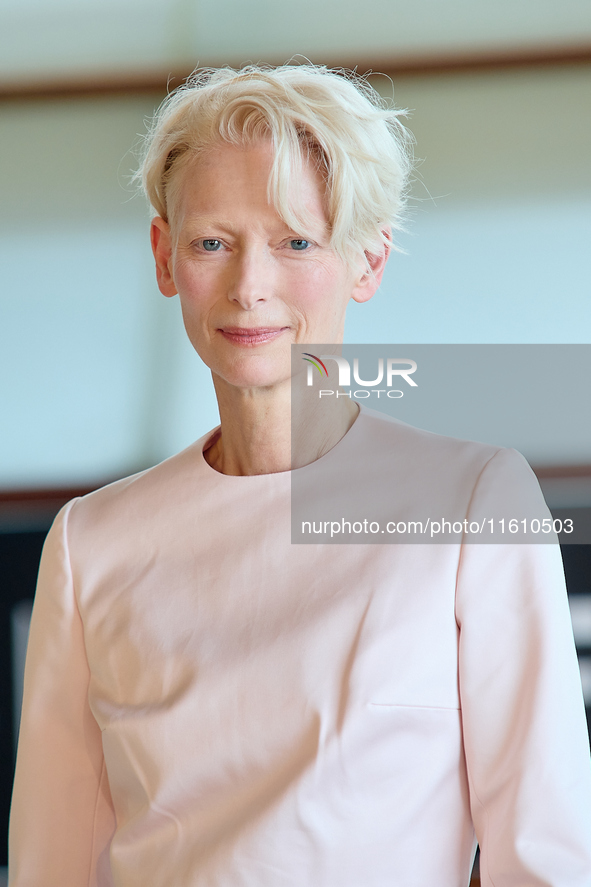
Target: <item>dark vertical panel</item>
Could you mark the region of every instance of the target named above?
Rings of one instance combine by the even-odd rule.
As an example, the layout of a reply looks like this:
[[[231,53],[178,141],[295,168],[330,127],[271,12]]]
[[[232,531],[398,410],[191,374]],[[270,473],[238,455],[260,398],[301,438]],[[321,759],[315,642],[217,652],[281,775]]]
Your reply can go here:
[[[11,612],[14,605],[23,600],[33,598],[42,546],[46,535],[46,531],[0,533],[0,865],[7,865],[7,834],[9,810],[14,768],[14,739],[12,685]]]
[[[566,579],[569,595],[585,594],[591,595],[591,545],[563,545],[562,550]],[[588,704],[586,711],[588,728],[591,737],[591,708]],[[579,648],[580,655],[591,656],[591,648]]]

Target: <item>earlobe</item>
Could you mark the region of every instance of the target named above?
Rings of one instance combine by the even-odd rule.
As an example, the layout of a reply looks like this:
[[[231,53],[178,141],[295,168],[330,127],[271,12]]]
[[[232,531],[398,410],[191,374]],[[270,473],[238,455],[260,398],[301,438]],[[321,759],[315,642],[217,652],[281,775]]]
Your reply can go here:
[[[158,286],[162,294],[167,297],[171,297],[177,294],[172,273],[172,243],[169,223],[157,216],[152,219],[150,234],[152,249],[156,264],[156,274]]]

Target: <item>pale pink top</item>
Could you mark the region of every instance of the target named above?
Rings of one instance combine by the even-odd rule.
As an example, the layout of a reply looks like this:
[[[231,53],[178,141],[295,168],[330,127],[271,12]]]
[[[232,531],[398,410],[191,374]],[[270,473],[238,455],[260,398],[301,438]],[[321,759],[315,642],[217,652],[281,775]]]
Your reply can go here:
[[[236,477],[217,474],[202,457],[206,437],[171,460],[65,506],[46,542],[32,624],[11,828],[10,885],[22,887],[465,887],[477,836],[482,848],[481,876],[484,887],[591,886],[591,770],[580,684],[558,549],[547,545],[290,545],[290,474]],[[383,472],[384,495],[395,501],[416,496],[417,465],[423,480],[422,493],[443,480],[469,511],[482,510],[497,496],[510,498],[517,483],[540,495],[526,463],[516,453],[428,434],[364,411],[345,438],[323,459],[332,466],[360,457]]]

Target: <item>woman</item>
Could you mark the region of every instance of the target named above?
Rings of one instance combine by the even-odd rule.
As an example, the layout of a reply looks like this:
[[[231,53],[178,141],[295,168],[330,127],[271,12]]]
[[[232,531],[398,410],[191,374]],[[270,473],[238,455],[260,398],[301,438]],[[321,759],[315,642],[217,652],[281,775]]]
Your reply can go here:
[[[292,459],[290,347],[342,341],[346,304],[370,299],[379,284],[390,246],[390,227],[398,224],[409,166],[405,137],[395,113],[384,109],[365,84],[310,66],[204,73],[168,99],[155,123],[143,163],[143,180],[153,208],[152,241],[159,287],[167,298],[179,293],[188,337],[214,376],[221,427],[160,465],[69,504],[59,515],[46,542],[32,624],[11,831],[11,885],[49,887],[177,885],[367,887],[386,884],[452,887],[467,883],[477,837],[481,846],[483,885],[588,885],[591,881],[591,781],[581,695],[558,551],[545,545],[290,545],[290,482],[293,474],[311,491],[363,462],[366,482],[386,489],[379,502],[407,509],[433,490],[467,517],[483,515],[505,496],[516,508],[515,485],[539,508],[539,494],[523,461],[510,451],[430,435],[359,409],[347,396],[310,407]]]

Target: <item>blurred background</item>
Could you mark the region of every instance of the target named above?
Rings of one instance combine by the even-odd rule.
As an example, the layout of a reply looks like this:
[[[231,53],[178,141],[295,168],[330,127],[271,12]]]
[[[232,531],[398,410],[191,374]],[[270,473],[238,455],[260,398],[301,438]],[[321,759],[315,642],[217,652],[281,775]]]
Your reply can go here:
[[[164,300],[156,288],[148,239],[149,211],[128,183],[140,137],[163,96],[198,64],[282,63],[299,54],[315,62],[375,72],[373,85],[408,111],[419,160],[406,232],[397,239],[406,252],[393,255],[380,294],[367,305],[352,305],[346,333],[348,342],[591,344],[591,296],[589,257],[591,224],[591,5],[585,0],[414,0],[375,0],[369,7],[349,0],[304,0],[283,6],[268,0],[217,0],[0,0],[0,653],[2,657],[0,705],[0,830],[5,830],[20,699],[20,672],[40,547],[55,510],[71,496],[153,464],[174,453],[216,424],[217,412],[208,373],[185,340],[177,300]],[[552,505],[591,514],[591,440],[570,441],[557,435],[546,447],[534,438],[524,442]],[[591,556],[586,546],[567,546],[565,557],[584,685],[591,704]],[[589,410],[589,378],[573,380],[579,410]]]

